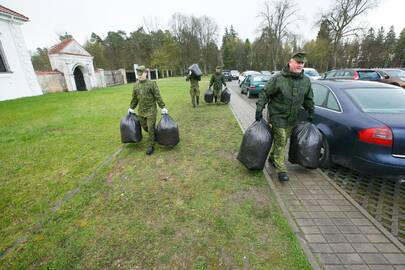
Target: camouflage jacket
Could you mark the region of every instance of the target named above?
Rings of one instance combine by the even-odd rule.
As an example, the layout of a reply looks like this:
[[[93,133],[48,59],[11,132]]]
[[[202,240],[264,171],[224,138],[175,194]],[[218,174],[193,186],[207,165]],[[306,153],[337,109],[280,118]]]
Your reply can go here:
[[[186,80],[186,81],[190,81],[190,85],[193,87],[198,87],[199,85],[198,78],[195,77],[191,75],[187,75]]]
[[[276,75],[269,80],[264,89],[260,94],[257,103],[257,111],[262,111],[267,103],[268,113],[268,121],[274,126],[282,128],[292,127],[296,124],[301,105],[308,112],[309,116],[313,116],[314,109],[313,94],[310,79],[303,75],[303,72],[298,74],[290,72],[288,66],[286,66],[281,73]]]
[[[139,81],[134,84],[131,103],[130,104],[130,108],[135,109],[139,103],[138,114],[141,116],[146,117],[156,115],[157,108],[156,103],[158,104],[160,108],[164,108],[165,104],[162,99],[160,93],[159,89],[155,81],[151,81],[147,79],[147,80],[143,81]]]
[[[225,79],[223,75],[224,74],[220,74],[214,73],[211,77],[209,87],[211,87],[213,85],[214,90],[217,90],[222,89],[222,83],[225,87],[226,86]]]

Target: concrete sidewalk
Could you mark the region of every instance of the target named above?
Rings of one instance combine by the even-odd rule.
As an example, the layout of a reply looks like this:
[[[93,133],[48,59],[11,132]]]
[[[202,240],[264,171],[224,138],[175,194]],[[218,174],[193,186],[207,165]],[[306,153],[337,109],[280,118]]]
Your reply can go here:
[[[329,269],[338,270],[342,269],[405,270],[405,247],[363,209],[344,191],[335,184],[319,170],[310,170],[289,164],[288,166],[290,181],[284,184],[278,181],[273,169],[267,165],[264,171],[269,183],[275,194],[280,205],[310,262],[314,269]],[[247,129],[254,121],[255,109],[254,103],[241,95],[239,87],[234,83],[229,83],[228,87],[232,93],[230,106],[243,131]]]

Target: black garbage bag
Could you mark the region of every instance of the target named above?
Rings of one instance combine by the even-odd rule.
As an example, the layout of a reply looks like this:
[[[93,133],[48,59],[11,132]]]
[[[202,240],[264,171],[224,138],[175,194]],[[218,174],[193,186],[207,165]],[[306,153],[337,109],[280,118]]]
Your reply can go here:
[[[246,130],[242,141],[237,159],[241,162],[250,170],[261,170],[263,169],[269,152],[272,144],[272,134],[271,129],[268,124],[264,119],[259,120],[261,121],[256,121]]]
[[[204,95],[204,99],[206,103],[212,103],[213,101],[213,93],[212,89],[208,88]]]
[[[156,128],[155,135],[156,133],[156,141],[160,144],[166,146],[174,146],[178,144],[180,139],[179,136],[179,131],[177,123],[167,114],[163,114],[161,119],[158,124]]]
[[[136,114],[129,113],[124,117],[122,118],[120,123],[121,141],[124,143],[136,143],[141,141],[142,139],[142,134],[141,125],[136,115]]]
[[[322,145],[322,135],[315,125],[309,122],[299,122],[292,132],[290,140],[289,161],[294,164],[298,164],[307,168],[314,169],[319,167],[319,163],[320,153]]]
[[[228,104],[230,102],[231,94],[228,88],[226,88],[222,91],[221,96],[221,102],[226,103],[224,104]]]
[[[193,76],[197,78],[200,78],[203,74],[201,70],[198,65],[199,64],[193,64],[187,69],[191,71]]]

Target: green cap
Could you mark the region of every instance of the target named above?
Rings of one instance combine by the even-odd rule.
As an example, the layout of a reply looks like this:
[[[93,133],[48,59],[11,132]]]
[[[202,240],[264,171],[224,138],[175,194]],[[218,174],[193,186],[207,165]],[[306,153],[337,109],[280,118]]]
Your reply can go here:
[[[302,52],[294,52],[291,57],[293,59],[300,62],[307,62],[306,55],[306,53],[301,51]]]
[[[138,66],[136,69],[136,70],[138,73],[142,73],[146,71],[146,69],[144,65],[140,65],[142,66]]]

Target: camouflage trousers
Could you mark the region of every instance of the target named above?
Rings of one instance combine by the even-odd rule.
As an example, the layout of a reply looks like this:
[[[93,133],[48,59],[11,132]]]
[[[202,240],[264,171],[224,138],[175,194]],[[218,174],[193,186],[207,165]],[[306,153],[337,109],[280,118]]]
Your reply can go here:
[[[213,92],[214,98],[218,104],[219,102],[220,104],[221,99],[222,89],[222,85],[221,88],[218,89],[214,88]]]
[[[273,134],[273,142],[270,153],[270,158],[274,163],[276,170],[277,174],[279,172],[287,172],[287,168],[285,164],[285,157],[287,145],[288,140],[292,132],[293,128],[281,128],[272,126]]]
[[[192,105],[195,107],[196,103],[196,99],[199,99],[200,93],[198,84],[197,86],[190,86],[190,93]]]
[[[138,118],[142,127],[149,135],[148,142],[150,146],[154,146],[155,142],[155,128],[156,118],[156,114],[154,115],[145,117],[141,116],[138,116]]]

